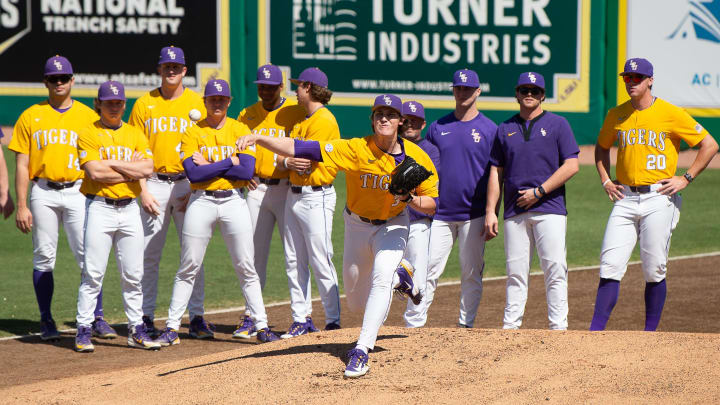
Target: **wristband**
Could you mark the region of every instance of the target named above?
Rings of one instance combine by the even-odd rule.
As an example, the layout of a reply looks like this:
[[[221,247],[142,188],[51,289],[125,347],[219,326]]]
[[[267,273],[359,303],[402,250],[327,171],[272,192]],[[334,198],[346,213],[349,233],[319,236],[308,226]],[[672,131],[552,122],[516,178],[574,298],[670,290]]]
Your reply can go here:
[[[535,187],[534,189],[533,187],[533,193],[535,198],[539,200],[541,198],[537,195],[536,191]]]
[[[609,178],[603,182],[602,184],[603,188],[608,182],[611,182],[611,179]]]
[[[412,195],[408,193],[408,197],[406,199],[402,199],[399,201],[403,202],[408,203],[412,201],[413,200],[413,196]]]
[[[283,167],[284,165],[285,169],[289,169],[288,165],[287,164],[288,157],[284,158],[283,163]]]
[[[542,196],[546,195],[546,192],[542,185],[539,185],[537,188],[538,190]]]

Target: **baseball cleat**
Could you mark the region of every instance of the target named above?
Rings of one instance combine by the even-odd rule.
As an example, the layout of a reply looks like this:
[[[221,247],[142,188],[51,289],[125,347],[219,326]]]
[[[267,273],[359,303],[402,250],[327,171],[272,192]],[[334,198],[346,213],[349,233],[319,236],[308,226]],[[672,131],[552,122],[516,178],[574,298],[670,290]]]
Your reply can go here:
[[[402,259],[396,271],[397,279],[398,279],[397,283],[394,287],[394,292],[401,298],[406,297],[410,298],[415,305],[419,305],[421,303],[423,296],[418,287],[414,285],[413,278],[413,267],[406,259]]]
[[[293,322],[290,327],[287,333],[281,335],[281,339],[287,339],[310,333],[309,332],[306,323],[297,322]]]
[[[214,338],[214,334],[215,326],[212,324],[204,320],[203,316],[195,316],[192,320],[190,324],[189,333],[190,336],[197,339],[210,339]]]
[[[257,335],[257,330],[254,321],[247,315],[245,315],[235,331],[233,333],[232,337],[242,339],[249,339]]]
[[[327,331],[342,329],[339,323],[337,322],[331,322],[326,325],[324,330]]]
[[[268,328],[264,328],[257,331],[257,340],[261,343],[266,343],[276,341],[280,339],[277,335]]]
[[[79,325],[77,329],[77,332],[75,340],[75,351],[80,352],[94,352],[94,346],[91,340],[92,330],[91,332],[91,327]]]
[[[93,336],[105,339],[113,339],[118,336],[116,331],[101,317],[96,317],[92,324],[92,336]]]
[[[359,349],[355,348],[348,352],[348,362],[344,374],[344,378],[357,378],[362,376],[366,374],[369,370],[368,362],[369,358],[368,354]]]
[[[159,350],[161,347],[161,343],[154,341],[147,335],[144,324],[140,323],[131,327],[129,331],[128,342],[128,346],[133,347],[149,350]]]
[[[162,346],[168,346],[180,344],[180,340],[178,334],[176,330],[168,327],[163,331],[157,339],[154,341],[158,343]]]
[[[306,322],[305,324],[308,332],[310,333],[319,332],[319,329],[315,326],[311,317],[312,316],[307,316],[306,318]]]
[[[153,319],[148,316],[143,316],[142,319],[145,326],[146,332],[152,339],[155,339],[162,334],[162,333],[163,332],[155,327]]]
[[[41,321],[41,334],[40,336],[43,341],[56,341],[60,339],[60,334],[53,319],[45,321]]]

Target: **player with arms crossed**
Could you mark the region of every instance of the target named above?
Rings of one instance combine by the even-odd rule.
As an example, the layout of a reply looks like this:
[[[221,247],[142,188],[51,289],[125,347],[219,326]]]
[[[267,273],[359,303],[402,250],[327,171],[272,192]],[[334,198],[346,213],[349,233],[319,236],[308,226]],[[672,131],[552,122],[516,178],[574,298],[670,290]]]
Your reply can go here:
[[[490,168],[489,159],[497,128],[493,122],[477,110],[475,104],[481,92],[477,73],[471,70],[463,69],[455,72],[453,78],[453,93],[456,105],[455,111],[432,123],[425,138],[437,147],[440,153],[440,195],[437,211],[432,222],[430,241],[431,250],[429,259],[426,292],[419,314],[426,319],[428,309],[432,303],[438,280],[444,270],[455,240],[458,239],[461,274],[461,289],[459,327],[472,327],[482,295],[482,282],[484,267],[484,218],[488,175]]]
[[[506,288],[506,304],[503,323],[503,329],[518,329],[521,325],[527,300],[530,266],[535,246],[544,273],[550,330],[566,330],[568,325],[568,296],[566,249],[567,210],[565,204],[565,184],[579,169],[578,157],[579,149],[570,126],[565,118],[543,110],[541,104],[545,97],[545,84],[543,76],[533,71],[520,74],[515,90],[520,109],[519,113],[500,124],[491,156],[490,176],[488,181],[485,226],[486,239],[490,240],[499,234],[497,212],[501,192],[504,187],[504,239],[507,277]]]
[[[626,271],[629,258],[639,237],[643,272],[646,283],[645,292],[646,314],[645,331],[653,331],[657,329],[665,302],[667,289],[665,280],[671,235],[679,220],[681,197],[677,193],[689,185],[707,166],[718,150],[718,145],[711,135],[684,110],[652,95],[653,67],[648,60],[640,58],[627,59],[622,74],[630,100],[610,110],[600,131],[595,151],[595,161],[603,188],[614,205],[608,221],[601,251],[600,280],[590,330],[604,330],[618,298],[620,282]],[[692,146],[699,145],[699,150],[693,163],[683,176],[675,176],[681,140]],[[617,182],[610,179],[610,148],[617,141],[618,146],[616,171]]]
[[[338,329],[340,325],[340,300],[337,273],[332,261],[333,251],[331,236],[336,200],[336,193],[332,183],[338,170],[327,169],[324,162],[312,162],[285,155],[279,157],[283,166],[293,167],[289,174],[290,186],[285,207],[285,224],[284,243],[293,322],[283,338],[290,338],[316,331],[311,316],[312,308],[310,278],[310,266],[313,271],[325,313],[326,330]],[[340,138],[339,127],[333,114],[325,107],[333,94],[328,88],[328,78],[320,69],[312,67],[304,70],[297,79],[290,80],[299,87],[296,91],[298,103],[305,111],[305,118],[294,127],[290,136],[299,140],[330,141]]]
[[[302,157],[323,162],[328,172],[346,171],[347,203],[344,212],[345,229],[343,267],[344,284],[349,308],[353,311],[365,310],[357,346],[348,353],[348,361],[344,375],[349,378],[360,377],[368,372],[368,351],[374,348],[378,333],[387,316],[390,306],[393,288],[412,299],[419,299],[419,293],[412,280],[412,268],[403,258],[408,236],[408,217],[405,207],[410,206],[416,210],[429,215],[434,214],[437,191],[437,178],[433,164],[425,152],[413,143],[404,141],[396,135],[401,121],[402,101],[395,95],[380,95],[375,100],[371,117],[374,134],[363,138],[345,139],[330,141],[305,141],[297,139],[275,138],[254,135],[240,138],[238,144],[241,150],[256,143],[282,155]],[[388,192],[391,175],[395,169],[407,156],[434,173],[410,193],[394,195]]]
[[[274,227],[276,223],[282,240],[285,227],[284,217],[285,205],[289,188],[289,174],[282,161],[277,163],[275,154],[261,147],[256,150],[255,180],[257,187],[248,191],[247,202],[253,224],[255,268],[258,274],[263,290],[266,282],[268,257]],[[259,101],[241,111],[237,120],[248,126],[254,134],[276,137],[288,137],[293,126],[305,117],[304,109],[293,100],[282,97],[283,87],[283,78],[281,70],[276,65],[266,64],[257,69],[256,83]],[[250,338],[258,332],[247,311],[232,336],[236,338]],[[298,169],[295,162],[301,159],[288,158],[286,162],[289,168]],[[306,163],[302,169],[309,167],[309,161],[303,159]]]
[[[414,269],[413,276],[414,283],[418,288],[421,295],[425,295],[425,287],[427,283],[427,272],[429,253],[430,229],[432,222],[431,216],[408,207],[409,221],[409,233],[406,251],[404,256]],[[403,104],[403,122],[399,130],[399,136],[414,143],[427,153],[436,168],[440,166],[440,158],[438,148],[421,136],[426,125],[424,107],[421,103],[414,101],[408,101]],[[412,300],[408,300],[406,311],[404,315],[406,327],[423,327],[427,319],[426,313],[420,313],[428,308],[421,303],[417,306]]]
[[[178,238],[181,238],[186,205],[190,194],[190,184],[184,171],[179,154],[181,137],[195,123],[189,116],[190,110],[201,116],[193,119],[200,119],[205,116],[205,109],[201,96],[184,86],[182,81],[187,72],[184,53],[181,48],[170,46],[160,50],[157,70],[161,78],[161,86],[145,94],[136,101],[131,112],[129,124],[136,126],[145,133],[153,153],[154,173],[147,179],[140,180],[142,209],[141,214],[145,235],[143,289],[143,320],[150,336],[155,337],[161,332],[153,326],[158,290],[159,266],[171,218],[174,220]],[[214,335],[211,326],[204,319],[204,271],[201,267],[189,302],[190,322],[190,337],[211,339]]]
[[[141,281],[143,273],[142,255],[138,254],[143,248],[143,229],[138,205],[134,199],[140,194],[139,179],[147,178],[152,172],[153,164],[151,152],[144,134],[133,126],[123,123],[122,119],[126,105],[124,87],[120,82],[108,81],[100,85],[96,102],[100,110],[100,119],[81,131],[78,140],[79,164],[86,174],[80,190],[86,197],[86,215],[83,238],[85,249],[83,272],[78,294],[77,327],[75,350],[79,352],[91,352],[95,350],[91,340],[91,323],[93,319],[93,308],[102,285],[110,252],[114,247],[118,270],[121,276],[122,293],[125,312],[128,319],[128,346],[146,349],[159,349],[160,345],[152,341],[146,333],[142,317],[142,294]]]
[[[261,343],[280,339],[268,327],[259,278],[253,264],[253,248],[252,225],[243,189],[252,178],[255,166],[255,148],[238,154],[234,143],[239,137],[251,133],[245,125],[226,116],[231,100],[230,88],[226,80],[214,79],[207,83],[204,93],[204,101],[208,114],[206,119],[200,121],[183,135],[180,155],[183,160],[183,166],[191,183],[192,192],[189,200],[182,232],[180,266],[175,278],[166,328],[157,341],[164,346],[179,344],[178,329],[192,292],[194,282],[203,261],[214,228],[217,223],[224,239],[253,321],[258,329],[257,338]]]
[[[33,232],[33,284],[41,316],[41,339],[54,341],[60,337],[51,313],[51,306],[54,289],[53,270],[55,266],[59,226],[63,225],[70,248],[81,270],[83,269],[83,227],[85,219],[85,197],[79,192],[84,175],[78,160],[78,132],[97,120],[98,116],[92,109],[71,98],[71,91],[74,81],[72,65],[64,56],[53,56],[46,61],[44,73],[44,83],[48,91],[48,99],[33,106],[24,111],[16,124],[9,148],[16,152],[16,193],[18,204],[16,218],[17,227],[24,233]],[[104,338],[114,338],[118,335],[103,318],[102,293],[101,289],[97,296],[92,323],[92,335]],[[32,179],[29,207],[27,201],[28,184]]]

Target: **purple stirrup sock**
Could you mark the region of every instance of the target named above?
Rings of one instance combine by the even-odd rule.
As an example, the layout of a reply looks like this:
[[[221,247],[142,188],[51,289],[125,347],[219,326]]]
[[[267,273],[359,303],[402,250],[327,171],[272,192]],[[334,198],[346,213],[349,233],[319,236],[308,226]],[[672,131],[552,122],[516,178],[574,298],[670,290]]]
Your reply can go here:
[[[52,319],[51,308],[51,304],[54,288],[54,279],[52,271],[44,272],[33,269],[33,284],[42,321],[48,321]]]
[[[667,289],[665,280],[658,282],[647,282],[645,289],[646,319],[644,331],[655,331],[659,324],[666,298]]]
[[[618,300],[620,282],[616,280],[601,278],[599,283],[596,300],[594,312],[589,331],[597,331],[604,330],[609,319],[611,313]]]
[[[94,310],[94,315],[96,318],[105,316],[104,315],[103,310],[103,290],[101,289],[98,295],[97,300],[95,311]]]

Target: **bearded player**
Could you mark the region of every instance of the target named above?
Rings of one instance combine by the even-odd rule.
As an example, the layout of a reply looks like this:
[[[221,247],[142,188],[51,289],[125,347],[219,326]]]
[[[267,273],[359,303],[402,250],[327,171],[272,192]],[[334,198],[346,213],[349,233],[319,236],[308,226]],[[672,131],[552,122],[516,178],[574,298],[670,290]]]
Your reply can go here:
[[[189,118],[190,110],[197,110],[203,119],[206,110],[200,95],[185,87],[182,82],[187,72],[184,53],[181,48],[170,46],[160,50],[157,70],[161,78],[161,86],[140,97],[135,103],[128,122],[145,133],[154,157],[154,173],[147,179],[140,180],[142,209],[141,214],[145,236],[143,288],[143,320],[150,335],[155,338],[161,332],[153,326],[158,290],[159,266],[171,219],[174,220],[178,238],[181,238],[186,206],[190,193],[190,185],[181,163],[179,147],[182,135],[196,123]],[[213,338],[213,327],[204,320],[204,271],[201,266],[189,303],[190,321],[190,336],[197,338]]]
[[[277,155],[259,146],[256,152],[255,176],[256,188],[248,191],[247,202],[253,226],[255,268],[260,279],[261,287],[264,288],[266,280],[268,258],[273,229],[276,223],[282,240],[282,235],[285,227],[284,214],[289,185],[288,179],[289,175],[288,169],[299,169],[297,162],[301,160],[305,161],[305,168],[309,167],[309,160],[292,158],[277,162]],[[254,134],[276,137],[288,137],[294,125],[305,118],[305,110],[294,101],[281,96],[284,88],[282,72],[276,65],[267,64],[258,68],[255,83],[260,101],[242,110],[237,119],[248,126]],[[238,338],[250,338],[256,334],[256,328],[247,311],[232,336]]]
[[[707,166],[718,150],[718,145],[711,135],[684,110],[652,95],[651,91],[654,80],[652,64],[646,58],[627,59],[621,74],[630,100],[610,110],[600,131],[595,151],[595,161],[601,183],[608,197],[614,204],[607,225],[601,251],[600,278],[593,317],[589,330],[604,330],[618,298],[620,282],[625,274],[629,258],[639,238],[643,274],[646,282],[645,293],[646,314],[645,331],[655,331],[659,324],[667,293],[666,281],[667,263],[671,235],[679,220],[681,198],[678,192],[688,186]],[[692,147],[700,146],[695,160],[683,175],[675,176],[681,140]],[[617,142],[616,181],[610,178],[610,148]]]
[[[413,280],[422,295],[424,295],[427,281],[427,270],[429,254],[430,230],[433,217],[408,206],[409,224],[409,233],[405,257],[410,262],[414,269]],[[437,147],[422,137],[422,132],[426,126],[424,107],[421,103],[414,101],[408,101],[402,104],[403,122],[399,130],[399,136],[406,140],[414,143],[427,153],[436,168],[440,166],[440,156]],[[426,313],[421,312],[427,308],[424,304],[416,305],[412,300],[408,300],[406,311],[404,315],[406,327],[421,327],[425,325],[427,317]]]
[[[41,318],[41,340],[57,340],[60,336],[51,312],[51,306],[54,289],[53,270],[55,266],[59,228],[62,223],[70,247],[81,270],[83,269],[83,226],[85,219],[85,198],[80,191],[84,175],[78,160],[78,135],[81,130],[96,121],[98,116],[92,109],[72,99],[71,90],[74,83],[73,69],[67,58],[55,55],[46,61],[43,81],[48,91],[48,99],[29,108],[22,113],[16,124],[9,148],[16,152],[16,171],[15,175],[17,203],[16,226],[24,233],[33,232],[33,283]],[[103,318],[102,293],[101,289],[97,295],[93,317],[89,322],[93,336],[112,339],[118,335]],[[27,200],[28,184],[32,181],[29,206]]]
[[[256,143],[282,155],[302,157],[324,162],[327,171],[334,174],[340,170],[346,171],[347,205],[344,211],[345,228],[343,266],[343,276],[348,305],[351,311],[364,310],[362,326],[357,344],[347,355],[348,360],[344,374],[345,378],[358,378],[369,372],[368,352],[374,348],[379,330],[388,315],[393,289],[412,299],[421,298],[413,282],[412,267],[403,257],[407,242],[409,221],[405,206],[431,216],[436,206],[434,198],[437,194],[437,176],[433,174],[412,191],[400,196],[388,192],[391,173],[408,155],[434,174],[436,168],[425,152],[416,145],[398,138],[398,129],[402,121],[402,101],[395,95],[378,95],[372,108],[371,121],[374,134],[363,138],[343,139],[327,141],[275,138],[253,135],[240,138],[237,143],[242,150]]]

